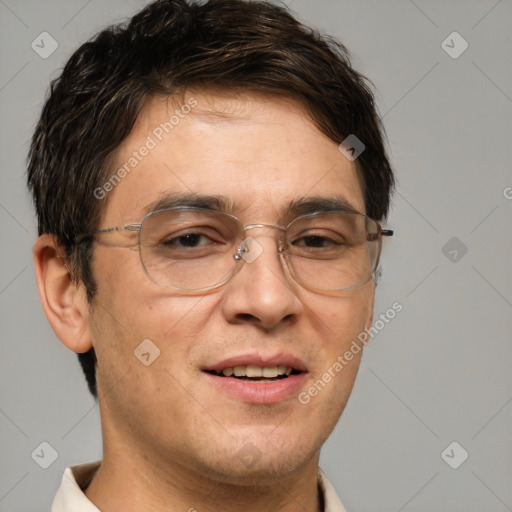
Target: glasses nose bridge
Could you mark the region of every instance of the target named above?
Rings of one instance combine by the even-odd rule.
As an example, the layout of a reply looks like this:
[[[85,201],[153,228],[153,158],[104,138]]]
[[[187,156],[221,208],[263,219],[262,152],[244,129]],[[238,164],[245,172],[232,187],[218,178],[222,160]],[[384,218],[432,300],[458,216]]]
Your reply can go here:
[[[266,228],[279,230],[284,233],[285,231],[286,233],[286,228],[282,226],[278,225],[267,224],[261,223],[257,223],[253,224],[249,224],[245,226],[244,227],[244,231],[246,232],[253,229],[262,228]]]
[[[284,245],[283,243],[285,234],[287,230],[285,227],[278,225],[260,223],[256,223],[243,226],[244,234],[244,238],[238,246],[235,257],[235,260],[245,259],[244,254],[248,252],[249,248],[248,243],[249,239],[252,238],[248,232],[254,229],[272,229],[277,230],[281,232],[281,236],[277,242],[277,248],[279,253],[282,253],[284,249]]]
[[[270,224],[260,223],[256,223],[254,224],[249,224],[244,227],[245,239],[249,237],[248,231],[255,229],[263,229],[263,228],[276,230],[280,231],[281,235],[278,243],[278,247],[281,251],[282,247],[282,244],[287,228],[283,226]]]

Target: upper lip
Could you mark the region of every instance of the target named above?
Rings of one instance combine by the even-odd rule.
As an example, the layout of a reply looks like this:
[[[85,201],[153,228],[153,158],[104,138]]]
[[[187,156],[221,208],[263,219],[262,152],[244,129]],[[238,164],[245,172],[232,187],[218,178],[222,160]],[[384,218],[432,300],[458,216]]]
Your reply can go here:
[[[302,372],[306,371],[305,363],[299,358],[290,354],[283,353],[272,355],[265,355],[257,353],[247,353],[229,357],[214,363],[204,368],[207,371],[221,371],[226,368],[230,368],[238,366],[244,366],[253,365],[259,367],[287,366]]]

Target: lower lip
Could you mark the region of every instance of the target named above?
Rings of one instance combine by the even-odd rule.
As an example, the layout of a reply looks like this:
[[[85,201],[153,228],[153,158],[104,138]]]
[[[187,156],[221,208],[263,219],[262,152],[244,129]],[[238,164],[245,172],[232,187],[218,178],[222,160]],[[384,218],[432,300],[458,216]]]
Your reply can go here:
[[[305,372],[270,382],[252,381],[242,380],[232,377],[223,377],[205,372],[204,373],[211,383],[219,387],[233,397],[244,402],[258,404],[273,404],[278,403],[297,395],[303,383],[305,376]]]

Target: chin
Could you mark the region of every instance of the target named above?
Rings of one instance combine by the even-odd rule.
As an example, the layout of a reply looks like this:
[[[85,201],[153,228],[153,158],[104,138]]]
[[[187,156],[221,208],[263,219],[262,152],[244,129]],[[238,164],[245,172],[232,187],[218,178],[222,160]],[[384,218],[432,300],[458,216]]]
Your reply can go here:
[[[245,431],[244,440],[237,441],[232,438],[232,444],[223,449],[219,447],[215,452],[210,450],[208,460],[203,459],[202,464],[209,467],[209,474],[217,480],[238,485],[262,485],[275,483],[275,479],[284,478],[301,469],[314,460],[315,469],[318,462],[319,451],[322,443],[322,439],[314,439],[301,432],[290,433],[283,430],[282,435],[269,434],[268,431],[250,436]]]

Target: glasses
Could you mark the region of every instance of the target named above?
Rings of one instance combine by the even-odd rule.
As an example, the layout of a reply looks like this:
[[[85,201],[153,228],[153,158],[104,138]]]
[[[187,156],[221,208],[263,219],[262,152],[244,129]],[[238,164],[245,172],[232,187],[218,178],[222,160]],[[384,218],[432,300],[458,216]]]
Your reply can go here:
[[[382,236],[393,236],[393,230],[384,230],[378,222],[360,213],[341,211],[319,212],[298,216],[286,226],[259,224],[244,225],[238,218],[223,212],[199,208],[182,206],[154,211],[146,215],[140,223],[94,231],[89,234],[77,236],[75,240],[77,244],[96,235],[105,235],[123,231],[138,232],[138,244],[142,266],[150,279],[158,284],[186,294],[204,293],[218,288],[225,284],[247,263],[252,263],[263,253],[263,247],[248,232],[254,229],[265,229],[265,234],[276,239],[278,252],[281,262],[295,281],[307,289],[326,294],[332,294],[357,288],[376,276],[382,244]]]

